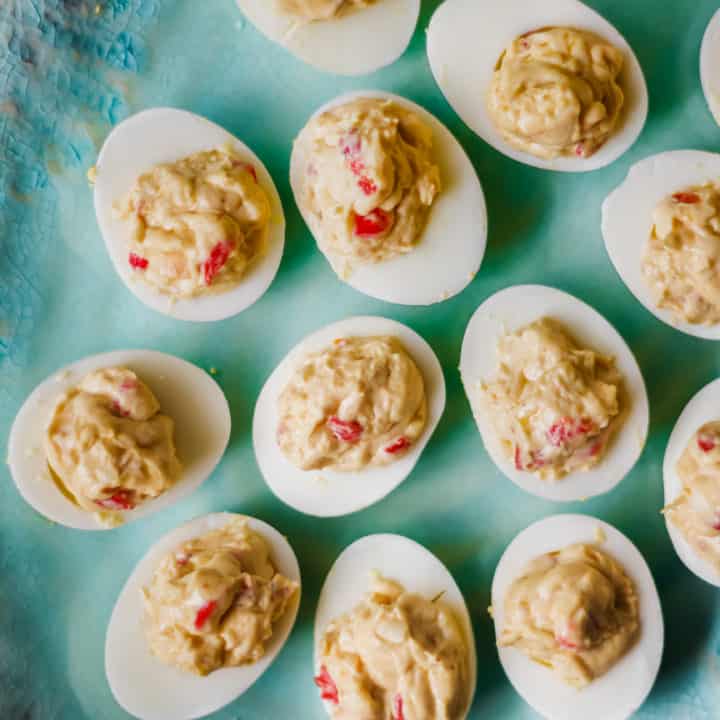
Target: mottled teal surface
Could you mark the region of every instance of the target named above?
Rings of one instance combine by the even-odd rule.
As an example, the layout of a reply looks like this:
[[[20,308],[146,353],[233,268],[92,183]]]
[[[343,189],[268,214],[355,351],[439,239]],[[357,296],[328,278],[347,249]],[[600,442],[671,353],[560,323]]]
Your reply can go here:
[[[3,0],[0,4],[0,439],[3,454],[12,417],[33,386],[62,364],[99,351],[140,346],[175,353],[207,368],[215,366],[231,405],[234,427],[230,447],[217,472],[196,494],[166,512],[110,533],[85,534],[50,524],[21,501],[4,466],[0,471],[0,717],[4,720],[116,720],[128,716],[114,704],[103,671],[104,632],[114,600],[131,569],[152,542],[177,524],[207,511],[232,510],[257,515],[286,533],[298,553],[304,576],[304,598],[295,632],[273,667],[244,697],[214,716],[219,720],[320,720],[324,715],[311,680],[311,638],[314,604],[324,575],[343,546],[366,533],[395,530],[426,544],[450,567],[464,592],[474,618],[479,662],[478,690],[471,718],[519,720],[535,716],[512,690],[498,665],[487,608],[492,571],[504,547],[521,528],[559,508],[523,493],[498,473],[482,448],[456,370],[464,327],[477,305],[496,290],[515,283],[540,282],[566,289],[593,305],[618,327],[637,355],[651,396],[651,438],[635,471],[608,496],[562,508],[594,514],[618,526],[640,547],[655,573],[666,615],[667,647],[657,686],[637,717],[647,720],[717,719],[720,690],[718,592],[690,574],[674,555],[661,518],[661,457],[673,423],[690,396],[720,373],[719,346],[684,336],[659,323],[635,301],[611,268],[600,235],[600,203],[637,159],[672,148],[720,149],[720,133],[704,104],[697,71],[700,39],[718,0],[593,0],[592,4],[621,30],[636,50],[650,86],[651,108],[648,126],[633,150],[609,168],[583,176],[551,174],[516,164],[493,151],[462,125],[434,85],[424,53],[424,31],[437,0],[424,1],[421,22],[409,52],[394,66],[363,80],[334,79],[309,69],[257,34],[241,17],[232,0],[124,0],[90,2],[83,0]],[[490,217],[489,248],[480,274],[461,296],[429,309],[402,308],[365,298],[338,281],[316,249],[293,204],[287,179],[291,140],[313,109],[342,90],[374,86],[404,94],[433,111],[456,133],[474,161],[486,190]],[[153,313],[131,296],[115,275],[97,229],[85,173],[110,125],[134,110],[166,103],[204,114],[248,142],[265,161],[283,196],[288,220],[287,250],[277,279],[264,299],[239,317],[211,325],[190,326]],[[431,342],[446,370],[448,410],[417,469],[404,485],[377,506],[345,519],[314,520],[283,506],[266,488],[251,452],[250,423],[254,400],[272,368],[298,339],[319,326],[354,313],[378,313],[406,322]]]

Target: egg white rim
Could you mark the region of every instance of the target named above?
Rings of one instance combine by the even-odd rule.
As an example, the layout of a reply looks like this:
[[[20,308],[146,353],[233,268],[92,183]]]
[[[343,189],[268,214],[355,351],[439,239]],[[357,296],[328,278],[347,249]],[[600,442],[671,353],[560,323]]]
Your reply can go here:
[[[56,402],[64,392],[75,386],[88,373],[105,367],[126,366],[135,371],[158,398],[162,411],[175,421],[174,437],[178,456],[183,464],[182,474],[175,485],[159,497],[121,515],[125,524],[169,507],[194,491],[210,476],[222,458],[230,437],[231,419],[227,401],[219,385],[206,373],[195,365],[174,356],[150,350],[121,350],[87,357],[65,366],[40,383],[26,399],[13,422],[8,443],[8,461],[14,482],[24,500],[38,512],[53,521],[74,529],[99,531],[111,529],[100,524],[91,512],[82,509],[66,498],[51,479],[44,449],[44,435]]]
[[[300,602],[301,576],[297,558],[287,539],[271,526],[258,519],[233,513],[221,512],[199,517],[171,531],[154,543],[133,570],[117,599],[107,628],[105,648],[105,669],[110,688],[117,702],[129,713],[143,720],[189,720],[207,715],[223,707],[244,693],[267,670],[283,647],[295,623]],[[279,572],[299,584],[298,591],[280,620],[275,624],[272,637],[262,658],[253,664],[220,669],[203,678],[164,664],[150,652],[143,629],[144,608],[141,588],[149,584],[156,568],[163,557],[183,542],[221,527],[235,517],[246,517],[250,529],[262,535],[270,547],[272,560]],[[141,687],[149,688],[153,709],[148,712],[139,693]],[[117,653],[120,646],[127,646],[124,653]]]
[[[505,0],[492,6],[495,22],[491,22],[490,6],[475,0],[447,0],[435,11],[428,29],[427,53],[432,72],[438,85],[449,103],[468,126],[488,144],[511,159],[537,168],[565,172],[587,172],[607,166],[631,148],[643,130],[648,112],[648,93],[643,71],[633,50],[616,28],[595,11],[577,0]],[[548,26],[570,26],[595,32],[625,52],[626,63],[620,76],[620,84],[625,94],[625,102],[619,125],[605,144],[592,157],[580,159],[567,157],[546,160],[516,149],[509,145],[496,128],[489,113],[486,102],[495,66],[503,51],[514,39],[524,33]],[[449,58],[438,38],[449,32],[454,39]],[[477,56],[480,47],[487,62],[480,61]]]
[[[708,384],[698,391],[687,404],[675,423],[666,448],[663,461],[664,505],[669,505],[681,494],[683,485],[676,468],[677,462],[696,431],[707,422],[720,420],[720,378]],[[709,584],[720,587],[720,573],[708,561],[704,559],[691,547],[682,534],[665,515],[667,530],[677,555],[689,570]]]
[[[513,687],[534,710],[549,720],[574,720],[580,716],[585,720],[626,720],[643,704],[654,684],[661,662],[664,643],[664,623],[661,605],[653,577],[644,558],[631,541],[611,525],[591,516],[575,514],[562,514],[545,518],[531,525],[517,535],[502,555],[492,581],[491,596],[496,637],[500,636],[504,615],[504,598],[509,587],[516,578],[520,577],[530,561],[545,553],[579,542],[594,544],[617,560],[634,581],[640,602],[640,637],[634,646],[605,674],[580,691],[567,685],[549,669],[532,661],[520,650],[510,647],[498,648],[500,662]],[[596,540],[599,528],[607,539],[600,543]]]
[[[161,107],[148,109],[133,115],[116,126],[107,137],[97,159],[94,187],[94,203],[97,220],[107,249],[116,271],[129,290],[144,304],[154,310],[180,320],[199,322],[217,321],[236,315],[254,304],[268,289],[276,275],[282,258],[285,239],[285,220],[281,200],[273,180],[263,163],[253,151],[238,139],[218,125],[194,113],[173,108]],[[265,251],[261,257],[255,259],[236,287],[226,292],[183,299],[173,299],[146,284],[128,264],[128,229],[126,223],[113,216],[112,205],[128,192],[137,178],[160,163],[174,162],[197,152],[214,149],[228,145],[255,167],[259,182],[271,202],[271,215]]]
[[[430,210],[427,224],[416,247],[410,253],[382,262],[359,265],[346,279],[337,275],[341,281],[368,296],[391,303],[406,305],[431,305],[454,297],[467,287],[480,269],[486,248],[488,220],[486,203],[482,186],[473,165],[464,149],[446,126],[421,106],[399,95],[379,90],[359,90],[340,95],[313,112],[293,144],[290,168],[290,181],[296,205],[312,235],[316,236],[310,216],[304,212],[299,202],[306,163],[301,141],[309,122],[327,110],[361,98],[375,98],[392,101],[417,115],[432,128],[434,147],[433,157],[440,169],[442,189]],[[430,289],[418,291],[417,277],[423,277]],[[323,253],[332,267],[333,259]],[[459,207],[463,209],[460,214],[453,211]],[[454,258],[457,267],[450,267]]]
[[[703,92],[709,109],[716,123],[720,125],[720,82],[718,82],[716,69],[720,60],[720,9],[712,17],[708,24],[702,40],[699,61],[700,76]]]
[[[400,582],[407,591],[432,599],[442,593],[442,599],[454,612],[462,627],[468,649],[468,668],[471,685],[468,696],[468,703],[462,718],[466,717],[472,705],[476,687],[477,660],[472,622],[464,597],[452,575],[445,565],[428,549],[405,536],[394,534],[373,534],[358,539],[344,549],[334,562],[324,581],[316,609],[314,624],[314,668],[317,673],[320,668],[318,648],[325,630],[331,622],[354,608],[366,597],[371,585],[371,572],[377,571],[386,578]],[[331,706],[324,700],[325,707],[329,711]]]
[[[632,469],[642,453],[648,433],[649,411],[647,392],[642,374],[635,358],[626,342],[606,319],[590,306],[569,294],[551,287],[536,285],[517,285],[497,292],[479,306],[467,326],[462,345],[460,368],[463,384],[485,448],[493,461],[503,474],[525,491],[544,498],[560,502],[582,500],[611,491]],[[613,356],[624,381],[625,392],[630,401],[630,408],[603,459],[589,471],[573,473],[557,481],[542,480],[528,472],[518,471],[504,453],[478,398],[478,383],[496,376],[496,343],[506,332],[512,332],[544,316],[558,320],[581,345],[600,353]]]
[[[359,76],[369,74],[393,63],[406,52],[416,28],[420,10],[420,0],[387,0],[340,17],[320,22],[302,23],[274,8],[271,0],[236,0],[240,9],[251,23],[266,37],[282,46],[302,61],[322,72],[345,76]],[[392,38],[392,44],[375,53],[368,53],[368,38],[373,38],[379,30],[388,38]]]
[[[282,502],[305,514],[321,517],[336,517],[359,511],[378,502],[402,483],[412,471],[431,437],[444,411],[446,398],[445,382],[441,366],[433,350],[423,338],[408,327],[396,321],[376,316],[358,316],[335,322],[308,335],[288,353],[271,374],[258,396],[253,417],[253,444],[257,462],[268,487]],[[339,337],[363,337],[384,335],[398,338],[423,375],[427,402],[427,422],[422,434],[405,455],[389,465],[353,472],[341,472],[324,469],[304,471],[294,466],[285,457],[276,442],[276,429],[278,425],[278,398],[306,354],[326,347]]]
[[[656,207],[665,197],[690,185],[701,184],[711,180],[720,183],[720,154],[691,150],[676,150],[647,157],[631,167],[625,179],[604,201],[602,207],[602,232],[608,256],[622,280],[640,303],[659,320],[679,331],[689,335],[710,340],[720,340],[720,323],[712,326],[699,325],[676,320],[671,311],[657,307],[642,274],[642,261],[647,245],[653,223],[652,216]]]

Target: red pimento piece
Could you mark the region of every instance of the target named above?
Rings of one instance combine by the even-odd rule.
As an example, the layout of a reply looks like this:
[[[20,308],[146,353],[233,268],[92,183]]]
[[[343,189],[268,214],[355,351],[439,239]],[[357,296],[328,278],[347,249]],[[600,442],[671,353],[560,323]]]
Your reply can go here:
[[[149,265],[148,259],[136,254],[137,253],[130,252],[128,258],[128,260],[131,267],[135,269],[145,270]]]
[[[716,445],[715,440],[705,435],[702,435],[697,437],[697,443],[700,450],[707,453],[714,449]]]
[[[403,710],[403,700],[401,695],[397,694],[394,699],[394,711],[393,720],[405,720]]]
[[[214,279],[227,262],[234,247],[232,243],[221,241],[216,244],[212,249],[209,257],[205,261],[202,266],[206,285],[211,285]]]
[[[323,665],[318,675],[314,677],[314,682],[320,690],[322,699],[327,700],[335,704],[339,704],[339,697],[337,687],[331,677],[325,665]]]
[[[523,470],[523,467],[521,457],[521,452],[519,446],[515,446],[514,458],[515,468],[518,470]]]
[[[120,388],[122,390],[127,391],[136,389],[139,386],[135,380],[125,380],[121,383]]]
[[[183,566],[187,564],[189,560],[189,556],[183,553],[179,553],[175,556],[176,562],[178,565]]]
[[[113,400],[111,410],[114,414],[124,417],[129,417],[129,411],[122,407],[117,400]]]
[[[684,204],[696,204],[700,202],[701,198],[697,193],[687,192],[677,192],[672,195],[672,199],[677,203]]]
[[[559,646],[564,649],[573,650],[577,649],[577,645],[571,641],[564,635],[561,635],[556,638],[556,640]]]
[[[581,143],[580,143],[576,145],[575,150],[575,155],[578,157],[583,157],[585,154],[585,146]]]
[[[720,515],[718,515],[716,521],[712,524],[712,528],[717,531],[720,531]]]
[[[113,510],[132,510],[135,506],[132,500],[132,492],[130,491],[121,489],[114,493],[111,497],[95,501],[97,505],[106,509]]]
[[[388,231],[392,224],[393,220],[393,215],[379,208],[377,208],[364,216],[354,215],[354,232],[357,237],[364,238],[369,238],[378,236]]]
[[[597,440],[591,447],[589,453],[591,457],[595,457],[600,453],[603,448],[604,444],[602,440]]]
[[[356,443],[360,438],[364,429],[362,425],[356,421],[344,421],[336,416],[332,416],[327,421],[327,428],[340,440],[350,443]]]
[[[355,133],[350,133],[341,140],[341,147],[343,154],[347,157],[353,157],[359,154],[361,149],[361,137]]]
[[[364,176],[358,181],[358,185],[364,194],[368,196],[372,195],[377,192],[377,186],[373,180]]]
[[[217,601],[212,600],[205,603],[197,612],[194,623],[194,628],[200,631],[217,607]]]
[[[551,425],[547,432],[547,436],[550,443],[556,447],[560,447],[566,444],[571,440],[579,435],[584,435],[591,431],[593,427],[592,422],[587,418],[581,418],[579,421],[569,417],[563,417]]]
[[[406,437],[402,436],[396,440],[385,448],[385,452],[392,454],[396,454],[401,452],[407,449],[411,446],[411,442]]]

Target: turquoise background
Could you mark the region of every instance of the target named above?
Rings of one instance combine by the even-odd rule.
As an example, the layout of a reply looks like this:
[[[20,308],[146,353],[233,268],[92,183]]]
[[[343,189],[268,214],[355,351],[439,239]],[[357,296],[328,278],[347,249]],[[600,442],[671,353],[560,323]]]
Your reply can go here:
[[[136,562],[156,539],[185,520],[210,511],[231,510],[258,516],[287,534],[301,561],[305,591],[296,630],[274,665],[245,696],[213,716],[219,720],[313,720],[325,717],[312,682],[312,624],[315,602],[325,573],[343,547],[365,534],[386,531],[403,533],[426,545],[446,563],[462,588],[474,619],[479,663],[478,687],[471,718],[519,720],[536,716],[511,689],[498,664],[487,606],[493,569],[506,544],[529,523],[560,510],[594,514],[616,525],[639,546],[655,574],[666,617],[666,652],[656,687],[637,717],[645,719],[698,720],[717,717],[720,704],[718,592],[689,573],[674,554],[662,521],[661,459],[672,425],[691,395],[719,374],[718,346],[674,332],[645,311],[622,284],[607,259],[600,232],[600,204],[637,159],[673,148],[719,149],[720,132],[706,108],[698,77],[698,53],[703,30],[718,4],[716,0],[595,0],[589,3],[616,25],[637,52],[650,88],[650,117],[636,147],[607,169],[584,175],[552,174],[520,165],[493,151],[462,124],[437,89],[426,62],[424,32],[438,0],[424,1],[420,23],[409,51],[393,66],[359,81],[335,78],[314,71],[259,35],[242,17],[232,0],[72,0],[5,0],[0,5],[0,439],[3,454],[12,418],[30,390],[59,366],[90,354],[126,347],[148,347],[176,354],[205,368],[216,367],[233,414],[232,440],[220,467],[199,491],[170,510],[113,532],[86,534],[49,523],[21,500],[4,465],[0,470],[0,717],[4,720],[114,720],[128,717],[113,701],[103,671],[104,633],[115,598]],[[294,205],[287,180],[291,141],[313,109],[344,90],[369,87],[391,90],[419,102],[446,123],[469,152],[485,188],[490,218],[489,246],[480,274],[460,296],[430,308],[403,308],[368,299],[339,282],[317,250]],[[210,325],[187,325],[147,310],[120,283],[103,248],[85,175],[111,125],[135,110],[165,104],[185,108],[215,120],[249,144],[265,162],[283,197],[288,223],[286,252],[277,278],[267,295],[240,316]],[[523,493],[500,474],[483,449],[456,371],[464,328],[475,308],[496,289],[533,281],[565,289],[594,306],[618,328],[638,357],[651,399],[650,439],[637,467],[612,493],[586,502],[561,507]],[[307,332],[357,312],[381,314],[409,324],[430,342],[445,367],[448,408],[418,467],[405,484],[373,508],[345,518],[322,520],[306,517],[278,502],[264,484],[252,453],[250,428],[254,399],[278,360]]]

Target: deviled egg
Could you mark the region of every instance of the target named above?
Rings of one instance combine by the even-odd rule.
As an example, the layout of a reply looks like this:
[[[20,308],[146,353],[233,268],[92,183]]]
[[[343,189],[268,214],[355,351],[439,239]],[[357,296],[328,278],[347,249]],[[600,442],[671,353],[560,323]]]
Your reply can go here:
[[[41,383],[26,400],[13,423],[9,439],[8,460],[13,480],[24,499],[39,513],[65,526],[86,530],[104,530],[166,508],[197,488],[212,472],[222,456],[229,440],[231,421],[228,405],[222,390],[203,370],[181,359],[155,351],[127,350],[92,356],[69,365]]]
[[[106,674],[115,699],[128,712],[143,720],[189,720],[214,712],[242,695],[270,666],[288,638],[296,619],[300,593],[300,571],[293,549],[277,530],[257,519],[229,513],[218,513],[200,517],[168,533],[152,546],[133,571],[118,598],[108,625],[105,649]]]
[[[258,157],[239,140],[219,126],[190,112],[169,108],[155,108],[135,114],[113,129],[100,151],[95,172],[94,195],[96,215],[109,254],[120,277],[134,295],[153,310],[187,321],[215,321],[235,315],[256,302],[267,290],[278,270],[284,247],[285,221],[280,198],[270,175]]]
[[[720,465],[720,380],[715,380],[703,388],[689,401],[677,421],[668,442],[663,463],[665,509],[664,513],[669,534],[678,556],[691,571],[710,584],[720,587]]]
[[[716,122],[720,125],[720,79],[717,68],[720,61],[720,9],[711,18],[703,37],[700,54],[700,77],[703,91],[709,108]]]
[[[409,476],[436,427],[445,407],[445,385],[441,367],[433,350],[419,335],[400,323],[380,317],[353,317],[324,327],[302,340],[280,363],[265,384],[257,400],[253,421],[253,442],[258,465],[268,485],[278,498],[298,511],[317,516],[337,516],[358,511],[382,499]]]
[[[405,717],[442,717],[451,720],[461,720],[467,716],[475,691],[477,664],[472,626],[464,598],[448,570],[430,551],[400,535],[380,534],[361,538],[345,549],[337,559],[327,576],[319,598],[315,619],[315,682],[330,717],[392,717],[399,720]]]
[[[480,306],[470,320],[463,341],[460,366],[462,379],[484,446],[499,469],[518,486],[533,494],[557,501],[574,501],[605,493],[615,487],[632,468],[643,450],[648,430],[648,400],[643,378],[633,354],[615,329],[592,308],[568,294],[552,288],[536,285],[510,287],[493,295]]]
[[[394,62],[406,51],[415,29],[420,11],[420,0],[237,0],[237,4],[248,19],[268,38],[284,47],[298,58],[319,70],[339,75],[356,76],[368,74]]]
[[[448,299],[464,289],[478,271],[486,248],[487,216],[483,192],[475,170],[464,150],[444,125],[420,106],[396,95],[375,90],[345,94],[324,105],[312,116],[295,141],[291,158],[290,180],[296,202],[319,247],[338,276],[360,292],[385,301],[409,305],[427,305]]]
[[[684,333],[712,340],[720,340],[720,286],[716,266],[720,259],[720,155],[701,151],[681,150],[650,156],[632,166],[625,180],[604,201],[602,209],[602,231],[607,252],[620,277],[637,299],[660,320]]]
[[[480,3],[475,0],[446,0],[435,12],[428,30],[428,53],[431,69],[442,92],[465,123],[490,145],[510,158],[538,168],[569,172],[596,170],[614,161],[634,144],[646,121],[648,106],[647,88],[640,64],[627,42],[614,27],[592,9],[577,0],[510,0],[500,3]]]
[[[568,514],[546,518],[525,529],[510,544],[499,561],[492,583],[492,611],[501,664],[515,689],[534,710],[548,720],[566,720],[581,717],[587,720],[627,720],[642,704],[653,686],[661,662],[664,640],[664,623],[658,594],[649,567],[633,543],[612,526],[589,516]]]

